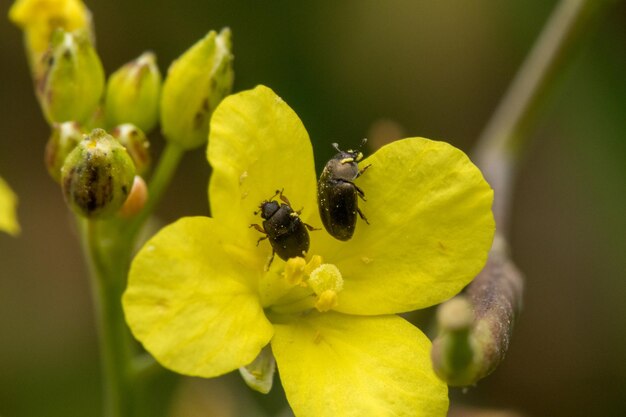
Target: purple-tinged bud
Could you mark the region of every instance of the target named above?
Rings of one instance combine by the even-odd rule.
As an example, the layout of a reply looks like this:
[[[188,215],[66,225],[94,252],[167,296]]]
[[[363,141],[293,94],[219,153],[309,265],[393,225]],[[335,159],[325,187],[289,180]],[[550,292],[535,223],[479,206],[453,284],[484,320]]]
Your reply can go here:
[[[36,90],[39,101],[45,116],[50,124],[57,122],[76,121],[82,124],[91,118],[99,105],[104,88],[104,72],[99,58],[87,34],[83,32],[75,32],[71,33],[58,30],[53,35],[50,48],[44,56],[42,73],[37,75]]]
[[[141,129],[134,125],[129,123],[127,123],[115,127],[111,133],[126,149],[135,164],[137,175],[145,175],[149,169],[151,164],[151,156],[149,150],[150,144],[146,136]]]
[[[44,160],[49,173],[54,180],[59,183],[61,182],[61,169],[66,159],[69,154],[83,138],[83,132],[77,122],[67,122],[63,123],[54,123],[52,127],[52,133],[46,145]]]
[[[62,169],[62,186],[65,198],[69,206],[80,215],[91,218],[105,217],[115,214],[122,206],[126,200],[133,184],[135,173],[135,168],[131,158],[124,147],[114,138],[101,129],[94,129],[67,157]]]

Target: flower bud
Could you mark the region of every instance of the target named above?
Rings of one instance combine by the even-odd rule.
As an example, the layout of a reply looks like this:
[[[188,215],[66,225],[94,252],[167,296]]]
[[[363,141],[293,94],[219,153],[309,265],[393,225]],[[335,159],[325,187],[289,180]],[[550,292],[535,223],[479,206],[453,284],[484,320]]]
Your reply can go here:
[[[145,132],[150,131],[157,124],[159,102],[162,78],[156,63],[156,56],[150,52],[146,52],[136,59],[124,65],[110,76],[107,86],[105,105],[106,120],[109,127],[125,123],[133,123]]]
[[[149,149],[150,144],[145,134],[137,126],[127,123],[115,127],[111,133],[126,149],[135,165],[137,175],[142,175],[146,174],[150,166],[151,160]]]
[[[37,80],[37,94],[45,116],[50,123],[55,122],[75,121],[82,123],[89,119],[97,109],[104,89],[104,72],[99,58],[85,32],[78,32],[70,33],[59,30],[54,33],[50,48],[44,57],[43,71]]]
[[[45,164],[49,173],[56,182],[61,183],[61,170],[66,158],[69,154],[83,138],[83,134],[78,123],[74,122],[66,122],[64,123],[54,123],[52,127],[52,133],[47,143],[45,150]]]
[[[47,50],[53,33],[57,27],[66,31],[84,30],[92,36],[93,32],[92,17],[90,12],[81,0],[16,0],[9,10],[9,19],[24,31],[26,50],[33,72],[38,72],[36,66],[41,62],[41,57]]]
[[[62,169],[62,186],[66,201],[74,211],[84,216],[92,218],[109,216],[115,213],[122,207],[132,187],[135,174],[135,167],[125,148],[116,140],[101,129],[94,129],[89,136],[85,137],[67,157]]]
[[[161,123],[163,133],[167,140],[177,143],[185,149],[195,148],[205,143],[208,138],[209,120],[213,111],[222,99],[231,92],[234,78],[234,74],[232,66],[233,57],[231,53],[230,30],[226,28],[218,35],[213,30],[188,50],[171,65],[164,83],[161,101]]]
[[[148,198],[148,191],[146,183],[140,175],[136,175],[129,195],[128,197],[119,211],[120,215],[125,218],[129,218],[139,213],[145,205]]]

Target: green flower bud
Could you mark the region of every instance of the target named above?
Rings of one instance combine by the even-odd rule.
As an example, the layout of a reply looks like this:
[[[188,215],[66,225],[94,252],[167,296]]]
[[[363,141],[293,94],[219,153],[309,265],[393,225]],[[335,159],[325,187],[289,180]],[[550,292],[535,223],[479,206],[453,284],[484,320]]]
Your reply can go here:
[[[83,30],[71,33],[57,30],[52,37],[50,48],[44,57],[43,72],[38,76],[36,89],[38,98],[45,116],[49,123],[71,121],[82,123],[89,119],[98,107],[104,88],[104,72],[100,60],[91,43],[88,35]]]
[[[92,218],[109,216],[116,213],[123,205],[132,187],[135,173],[135,168],[131,158],[124,147],[116,140],[101,129],[94,129],[89,136],[85,137],[67,157],[62,169],[62,186],[66,201],[74,211],[81,215]]]
[[[26,50],[33,73],[40,71],[38,67],[42,56],[48,48],[53,31],[59,27],[67,31],[83,29],[93,38],[93,26],[91,13],[81,0],[15,0],[9,11],[9,19],[23,30]]]
[[[151,162],[151,156],[149,150],[150,143],[143,131],[133,124],[128,123],[117,126],[113,129],[111,133],[126,149],[135,164],[137,175],[143,176],[149,169]]]
[[[66,158],[69,154],[83,138],[83,134],[78,123],[74,122],[67,122],[63,123],[54,123],[52,127],[52,132],[45,149],[45,164],[49,173],[56,182],[61,183],[61,170]]]
[[[234,74],[232,66],[233,57],[231,53],[230,30],[226,28],[218,35],[213,30],[188,50],[170,66],[163,88],[161,100],[161,123],[163,133],[167,140],[177,143],[186,149],[195,148],[205,143],[208,138],[209,120],[213,111],[222,99],[231,92],[234,78]]]
[[[150,131],[157,124],[159,102],[162,78],[156,63],[156,56],[150,52],[146,52],[136,59],[126,64],[111,75],[107,85],[105,105],[106,120],[109,127],[124,123],[133,123],[145,132]]]

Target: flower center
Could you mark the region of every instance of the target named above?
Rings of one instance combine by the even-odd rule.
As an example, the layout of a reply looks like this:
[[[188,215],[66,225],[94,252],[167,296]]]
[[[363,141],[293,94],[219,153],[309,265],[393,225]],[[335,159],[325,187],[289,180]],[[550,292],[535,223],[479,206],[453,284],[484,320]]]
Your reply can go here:
[[[315,255],[307,262],[304,258],[298,257],[290,258],[285,264],[284,270],[279,273],[270,271],[262,280],[260,288],[264,306],[275,313],[286,314],[304,312],[314,308],[321,312],[326,312],[336,307],[338,303],[338,295],[343,288],[343,280],[340,270],[333,264],[323,264],[320,255]]]

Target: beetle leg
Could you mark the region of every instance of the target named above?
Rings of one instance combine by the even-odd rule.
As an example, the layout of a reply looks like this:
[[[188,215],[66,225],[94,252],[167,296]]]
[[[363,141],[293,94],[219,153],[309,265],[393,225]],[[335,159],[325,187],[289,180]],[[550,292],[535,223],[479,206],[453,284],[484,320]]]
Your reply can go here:
[[[260,238],[259,238],[256,244],[257,247],[261,241],[269,238],[268,237],[267,233],[260,225],[256,224],[252,224],[248,227],[251,228],[253,228],[262,233],[266,235]]]
[[[356,190],[358,195],[363,201],[367,201],[365,197],[364,191],[354,184],[353,184]]]
[[[306,228],[310,231],[314,231],[321,230],[321,228],[315,228],[315,227],[305,223],[303,223]]]
[[[270,268],[274,258],[275,252],[276,251],[272,250],[272,253],[267,264],[264,269],[266,273]]]
[[[357,212],[362,219],[369,225],[369,222],[365,216],[357,206]]]
[[[357,173],[357,177],[361,176],[367,169],[371,167],[371,164],[368,164],[368,165],[359,170],[358,175]]]
[[[291,207],[291,204],[287,198],[287,197],[283,195],[283,193],[284,189],[281,189],[279,195],[280,200],[281,200],[285,203]],[[278,194],[278,191],[277,192]],[[299,212],[298,213],[299,215]]]
[[[355,189],[360,198],[364,201],[367,201],[365,197],[364,191],[360,188],[353,182],[349,180],[341,179],[336,179],[337,182],[341,182],[351,184]]]

